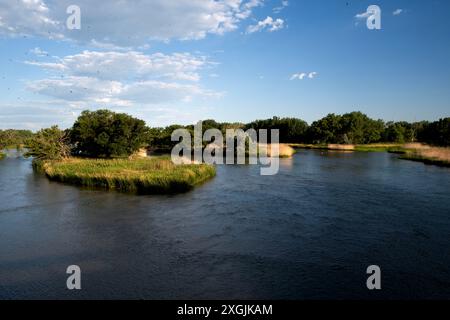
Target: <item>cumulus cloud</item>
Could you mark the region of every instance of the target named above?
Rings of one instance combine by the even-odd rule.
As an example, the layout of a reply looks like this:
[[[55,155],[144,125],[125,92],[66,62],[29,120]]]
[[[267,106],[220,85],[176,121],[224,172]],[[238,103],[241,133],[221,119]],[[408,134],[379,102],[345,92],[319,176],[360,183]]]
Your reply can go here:
[[[117,0],[103,1],[77,0],[76,4],[81,8],[81,30],[67,30],[66,25],[67,14],[65,9],[70,5],[74,4],[72,0],[17,0],[3,2],[0,8],[0,34],[10,36],[27,35],[72,39],[85,43],[110,44],[121,46],[142,45],[152,40],[191,39],[202,39],[208,34],[222,34],[237,29],[241,21],[248,18],[252,13],[253,9],[262,5],[264,0],[177,0],[176,5],[171,1],[163,0],[141,1],[127,1]]]
[[[147,55],[136,51],[124,52],[107,52],[85,51],[79,54],[66,56],[53,62],[46,62],[26,61],[27,64],[39,67],[49,72],[51,76],[47,78],[28,82],[27,89],[32,92],[68,102],[77,106],[99,105],[119,107],[129,107],[137,105],[152,105],[171,102],[189,102],[196,98],[206,99],[221,97],[222,93],[205,89],[198,83],[200,79],[200,70],[210,64],[205,57],[199,57],[184,53],[176,53],[169,55],[158,53]]]
[[[403,9],[395,9],[397,10],[393,11],[393,14],[394,16],[399,15],[403,12]]]
[[[266,29],[270,32],[278,31],[279,30],[283,29],[284,25],[284,20],[278,18],[278,19],[274,20],[272,17],[268,16],[266,19],[259,21],[257,24],[248,26],[247,31],[248,34],[261,31],[265,29]]]
[[[106,52],[92,51],[85,51],[75,55],[71,55],[61,58],[54,62],[46,62],[26,61],[27,64],[38,66],[50,70],[66,71],[72,75],[94,77],[102,79],[118,80],[123,79],[136,79],[169,78],[178,80],[199,81],[200,77],[198,72],[202,69],[213,64],[212,62],[208,62],[205,56],[194,56],[188,53],[176,53],[169,55],[158,53],[147,55],[143,53],[134,51],[124,52],[110,51]]]

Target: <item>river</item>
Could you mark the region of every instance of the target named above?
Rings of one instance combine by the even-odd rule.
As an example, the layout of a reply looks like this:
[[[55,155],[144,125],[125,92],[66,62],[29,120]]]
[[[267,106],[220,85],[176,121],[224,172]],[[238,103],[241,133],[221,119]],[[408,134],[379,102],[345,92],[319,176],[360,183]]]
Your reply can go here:
[[[217,177],[188,193],[168,196],[138,196],[98,190],[89,190],[49,181],[31,169],[31,160],[11,156],[0,161],[0,299],[7,299],[92,299],[96,298],[163,299],[309,299],[450,298],[450,169],[431,166],[397,159],[395,155],[384,153],[348,153],[305,150],[298,153],[291,159],[281,159],[279,175],[260,176],[258,166],[218,166]],[[370,292],[366,286],[368,265],[378,265],[381,269],[382,290]],[[80,265],[82,289],[70,291],[66,287],[66,268],[70,265]]]

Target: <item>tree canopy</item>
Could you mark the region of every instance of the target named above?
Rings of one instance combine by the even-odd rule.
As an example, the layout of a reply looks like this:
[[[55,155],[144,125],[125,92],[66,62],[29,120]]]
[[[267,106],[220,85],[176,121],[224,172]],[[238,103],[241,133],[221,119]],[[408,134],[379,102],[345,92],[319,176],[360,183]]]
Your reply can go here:
[[[73,126],[70,133],[71,142],[74,148],[74,154],[91,157],[121,157],[130,155],[146,144],[149,138],[149,130],[146,126],[144,121],[123,113],[117,113],[107,110],[100,110],[96,111],[83,111]]]
[[[25,156],[32,156],[39,160],[60,160],[66,158],[70,155],[70,147],[68,143],[68,136],[67,132],[59,129],[58,126],[53,126],[53,127],[40,130],[31,138],[27,142],[27,146],[29,150]]]

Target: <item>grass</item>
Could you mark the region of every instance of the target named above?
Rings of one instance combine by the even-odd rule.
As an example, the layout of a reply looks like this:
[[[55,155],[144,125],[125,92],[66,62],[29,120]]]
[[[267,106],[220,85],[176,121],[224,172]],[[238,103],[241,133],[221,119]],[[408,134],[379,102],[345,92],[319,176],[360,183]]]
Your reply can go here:
[[[365,152],[384,152],[397,153],[401,153],[405,152],[401,144],[383,144],[379,143],[381,144],[372,144],[360,145],[356,145],[355,148],[356,151]]]
[[[291,147],[296,148],[308,149],[329,150],[356,151],[363,152],[391,152],[393,153],[402,152],[402,145],[398,144],[390,144],[374,143],[376,144],[354,145],[350,145],[352,144],[347,145],[341,144],[343,145],[335,144],[289,144]]]
[[[287,144],[293,148],[306,149],[314,149],[327,150],[329,149],[327,144],[312,144],[294,143]]]
[[[414,144],[408,144],[404,146],[405,150],[404,154],[400,158],[405,160],[418,161],[427,164],[450,167],[450,148],[438,147],[434,147],[426,145],[416,143]]]
[[[0,160],[6,157],[6,155],[4,153],[0,152]]]
[[[185,192],[191,190],[195,186],[215,176],[216,171],[214,166],[193,164],[179,165],[173,164],[169,157],[154,157],[156,158],[137,159],[133,160],[125,159],[115,159],[111,160],[71,158],[63,161],[44,161],[35,166],[42,170],[50,180],[92,188],[98,188],[141,194],[169,194]]]

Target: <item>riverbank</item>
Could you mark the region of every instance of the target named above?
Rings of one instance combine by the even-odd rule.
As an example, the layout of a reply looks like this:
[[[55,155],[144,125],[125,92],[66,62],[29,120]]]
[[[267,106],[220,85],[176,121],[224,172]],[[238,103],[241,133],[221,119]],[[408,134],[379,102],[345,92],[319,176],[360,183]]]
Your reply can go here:
[[[371,152],[402,152],[402,144],[384,143],[377,143],[375,144],[356,145],[352,144],[289,144],[292,148],[307,149],[332,150],[350,151]]]
[[[320,144],[316,145],[312,144],[289,144],[292,148],[342,151],[353,152],[386,152],[400,154],[400,159],[422,162],[428,164],[450,167],[450,148],[439,147],[435,147],[419,143],[400,144],[380,143],[375,144],[359,145],[325,144]]]
[[[400,157],[401,159],[422,162],[426,164],[436,165],[441,166],[450,167],[450,148],[438,147],[434,147],[417,143],[412,144],[407,144],[403,146],[404,152]]]
[[[112,160],[72,158],[61,161],[44,161],[36,163],[35,167],[43,171],[50,180],[65,183],[87,187],[96,188],[141,194],[169,194],[185,192],[191,190],[195,186],[215,176],[216,173],[215,166],[190,164],[182,165],[176,165],[171,162],[170,158],[166,157],[154,157],[156,158],[136,159],[116,159]]]

